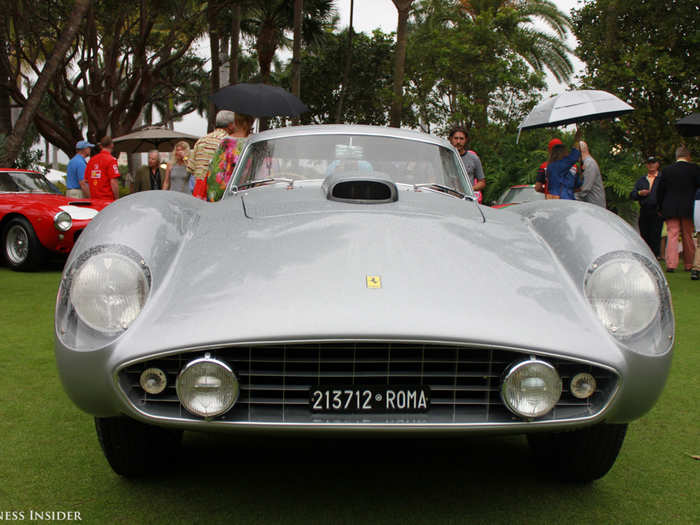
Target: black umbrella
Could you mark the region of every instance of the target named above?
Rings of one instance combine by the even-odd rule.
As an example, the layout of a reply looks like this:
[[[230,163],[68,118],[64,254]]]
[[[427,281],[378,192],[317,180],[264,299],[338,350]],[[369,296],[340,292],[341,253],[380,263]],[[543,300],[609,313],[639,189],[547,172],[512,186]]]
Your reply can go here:
[[[700,113],[695,113],[681,119],[677,120],[675,124],[680,134],[685,137],[689,137],[700,136]]]
[[[212,97],[213,102],[219,110],[228,110],[257,117],[290,116],[296,116],[310,110],[299,98],[280,87],[263,84],[240,83],[225,87],[216,92]]]

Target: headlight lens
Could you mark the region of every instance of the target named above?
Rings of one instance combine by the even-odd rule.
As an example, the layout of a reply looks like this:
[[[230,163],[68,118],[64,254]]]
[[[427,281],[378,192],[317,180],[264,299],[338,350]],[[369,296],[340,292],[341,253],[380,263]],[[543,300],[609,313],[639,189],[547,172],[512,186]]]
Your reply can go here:
[[[191,413],[207,418],[214,417],[228,411],[238,399],[239,393],[239,383],[234,373],[225,363],[208,357],[189,362],[177,377],[176,388],[178,397],[183,406]]]
[[[71,228],[72,224],[72,219],[69,213],[64,211],[60,211],[62,212],[57,213],[54,218],[54,222],[55,228],[59,231],[63,232],[67,231]]]
[[[648,327],[658,314],[661,304],[661,296],[658,282],[650,267],[642,258],[630,253],[621,252],[601,262],[594,263],[589,270],[584,287],[586,296],[603,325],[616,337],[625,337],[636,334]]]
[[[523,417],[532,418],[541,416],[549,412],[559,400],[562,390],[562,382],[559,375],[553,366],[541,360],[532,359],[527,361],[522,361],[511,368],[504,379],[501,390],[501,396],[508,409],[517,415]]]
[[[103,252],[89,258],[74,274],[70,288],[70,300],[79,318],[89,327],[100,332],[113,333],[123,331],[136,319],[144,305],[149,292],[149,281],[143,269],[131,258],[117,253]]]

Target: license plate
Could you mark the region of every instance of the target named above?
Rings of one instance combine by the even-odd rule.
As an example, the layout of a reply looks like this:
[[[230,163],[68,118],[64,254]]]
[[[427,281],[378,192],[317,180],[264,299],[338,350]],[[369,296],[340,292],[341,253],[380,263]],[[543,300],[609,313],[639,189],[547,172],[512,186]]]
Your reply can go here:
[[[426,386],[318,386],[309,390],[309,403],[312,412],[321,413],[415,413],[426,412],[430,407],[430,389]]]

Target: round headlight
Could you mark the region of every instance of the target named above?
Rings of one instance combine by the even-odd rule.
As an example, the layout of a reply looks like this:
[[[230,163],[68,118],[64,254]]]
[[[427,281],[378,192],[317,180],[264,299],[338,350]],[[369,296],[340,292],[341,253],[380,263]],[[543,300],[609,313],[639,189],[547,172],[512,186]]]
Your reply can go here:
[[[233,371],[224,363],[215,359],[206,357],[189,362],[179,374],[176,383],[176,391],[181,404],[191,413],[207,418],[215,417],[228,411],[238,399],[239,393],[239,383]]]
[[[532,418],[541,416],[549,412],[556,404],[561,396],[562,388],[562,382],[559,375],[554,367],[543,361],[533,359],[518,363],[510,369],[503,382],[501,389],[501,396],[503,401],[509,409],[518,416]]]
[[[70,299],[79,318],[88,326],[101,332],[114,333],[125,330],[141,312],[149,291],[149,282],[144,271],[137,262],[126,256],[117,253],[103,252],[88,259],[75,272],[70,287]]]
[[[661,295],[657,281],[648,264],[630,254],[624,253],[599,263],[594,263],[589,270],[584,287],[586,296],[603,325],[613,334],[619,337],[633,335],[645,329],[656,317],[661,305]]]
[[[62,232],[68,231],[72,225],[72,219],[69,213],[65,212],[66,211],[61,211],[55,215],[54,220],[54,224],[56,229]]]

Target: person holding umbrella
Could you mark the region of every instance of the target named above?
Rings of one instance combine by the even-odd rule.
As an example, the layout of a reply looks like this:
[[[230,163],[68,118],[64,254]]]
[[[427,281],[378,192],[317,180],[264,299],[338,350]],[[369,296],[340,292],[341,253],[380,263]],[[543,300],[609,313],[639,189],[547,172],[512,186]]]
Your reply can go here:
[[[576,163],[580,157],[580,150],[573,146],[570,151],[562,144],[555,144],[551,150],[546,170],[547,182],[547,199],[560,199],[575,200],[574,194],[576,190],[581,187],[582,182],[575,168]],[[581,136],[581,130],[577,129],[574,139],[574,146],[579,144]]]

